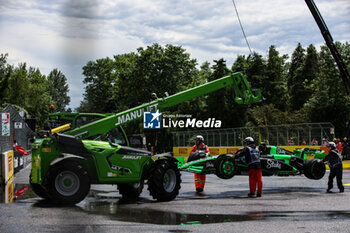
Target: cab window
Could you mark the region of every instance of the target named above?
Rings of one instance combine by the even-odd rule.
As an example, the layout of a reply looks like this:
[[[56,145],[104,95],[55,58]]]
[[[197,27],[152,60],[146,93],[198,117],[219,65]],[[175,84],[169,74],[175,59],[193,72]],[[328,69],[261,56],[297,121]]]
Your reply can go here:
[[[121,128],[117,127],[111,130],[106,134],[95,136],[92,138],[89,139],[95,140],[106,141],[115,144],[124,145],[122,146],[127,146],[127,140],[126,142],[123,132],[119,129]]]
[[[85,115],[86,116],[82,115],[77,117],[75,123],[75,127],[78,128],[82,126],[90,123],[99,119],[104,118],[101,116],[93,116],[87,115],[89,116]]]

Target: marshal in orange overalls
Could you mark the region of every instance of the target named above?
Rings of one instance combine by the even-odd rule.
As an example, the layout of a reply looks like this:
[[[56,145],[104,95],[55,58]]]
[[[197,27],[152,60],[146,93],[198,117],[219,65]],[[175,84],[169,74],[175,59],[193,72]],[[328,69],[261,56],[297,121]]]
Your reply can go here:
[[[194,175],[195,183],[195,187],[197,192],[203,192],[205,184],[206,179],[206,175],[204,174],[199,174],[195,173]],[[198,145],[194,145],[190,153],[191,154],[198,151],[202,151],[206,153],[210,153],[209,147],[207,146],[202,142]]]

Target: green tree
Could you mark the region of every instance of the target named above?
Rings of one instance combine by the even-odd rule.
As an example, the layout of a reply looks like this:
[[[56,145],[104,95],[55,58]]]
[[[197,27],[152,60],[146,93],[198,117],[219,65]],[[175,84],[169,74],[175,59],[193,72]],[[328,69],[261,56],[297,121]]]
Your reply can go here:
[[[208,95],[206,100],[207,110],[208,117],[219,119],[223,119],[223,123],[225,127],[227,127],[226,120],[227,112],[225,95],[227,90],[223,89],[221,89],[209,94]],[[226,61],[223,59],[219,59],[221,60],[214,60],[214,65],[212,66],[213,72],[211,76],[209,76],[208,81],[213,81],[228,75],[230,72],[226,65]]]
[[[183,114],[191,114],[193,118],[201,119],[207,115],[206,111],[207,107],[206,100],[207,96],[201,96],[183,103],[177,107],[177,111],[176,112]],[[207,82],[211,75],[212,75],[212,71],[210,67],[210,63],[208,62],[204,62],[200,67],[198,74],[192,77],[192,81],[185,89],[196,87]]]
[[[63,73],[57,69],[53,69],[49,74],[47,78],[49,82],[49,94],[51,95],[53,104],[55,105],[55,111],[59,112],[63,112],[65,111],[65,107],[70,103],[70,97],[68,96],[69,88],[68,84],[67,83],[67,79]]]
[[[302,74],[304,78],[303,83],[304,88],[302,89],[306,90],[302,93],[300,94],[304,96],[304,101],[302,104],[306,103],[309,98],[310,98],[313,91],[311,84],[316,77],[318,76],[319,70],[319,61],[318,54],[315,47],[314,47],[311,43],[307,49],[307,52],[305,58],[302,68]]]
[[[7,58],[8,54],[0,54],[0,105],[4,104],[7,100],[6,99],[8,92],[9,78],[11,74],[11,65],[10,67],[7,63]]]
[[[83,67],[85,77],[84,81],[85,86],[84,100],[79,107],[95,112],[108,112],[125,110],[151,100],[151,94],[156,93],[159,97],[163,97],[165,92],[172,94],[179,92],[189,85],[192,81],[192,77],[196,75],[196,60],[190,59],[190,55],[182,48],[178,46],[168,45],[163,47],[158,44],[154,44],[145,48],[138,48],[136,53],[132,53],[120,55],[115,55],[113,60],[109,58],[99,59],[95,61],[90,61],[87,65]]]
[[[313,92],[310,99],[305,105],[306,111],[309,118],[312,122],[321,122],[327,121],[332,122],[336,128],[336,132],[339,136],[343,136],[345,134],[347,121],[350,117],[350,102],[347,96],[338,70],[335,64],[335,62],[327,46],[322,46],[319,56],[320,72],[318,76],[312,81]],[[343,46],[337,41],[336,45],[341,54],[348,53],[348,51],[342,51],[348,46]]]
[[[133,86],[138,95],[137,103],[133,103],[136,105],[149,101],[152,93],[156,93],[159,97],[163,97],[165,92],[171,95],[179,92],[187,88],[193,82],[193,77],[198,76],[198,70],[195,68],[197,63],[195,59],[191,59],[189,54],[180,46],[167,45],[164,47],[154,43],[152,46],[147,46],[147,48],[140,48],[137,50],[136,71],[133,82],[138,83],[142,83],[142,92],[135,83]],[[144,130],[148,138],[153,145],[156,144],[157,151],[167,151],[171,150],[172,135],[170,133],[170,129],[162,129],[158,131]],[[170,111],[176,113],[180,106],[174,106]],[[143,127],[137,126],[133,132],[139,131]],[[165,137],[168,140],[164,140]]]
[[[189,54],[181,47],[171,45],[161,46],[158,44],[154,44],[145,48],[138,48],[136,53],[132,53],[119,55],[115,55],[114,59],[106,58],[88,62],[83,68],[85,77],[84,82],[86,84],[84,98],[78,110],[87,110],[93,112],[119,112],[134,107],[151,100],[152,93],[156,93],[159,97],[163,97],[167,91],[170,95],[180,92],[185,89],[194,82],[194,78],[199,76],[196,66],[197,64],[195,59],[191,59]],[[168,148],[171,141],[171,134],[163,128],[161,132],[153,131],[144,131],[148,135],[148,139],[154,144],[158,135],[167,135],[170,140],[164,141],[159,141],[158,148]],[[142,132],[142,121],[136,121],[126,125],[126,129],[129,134],[133,134]],[[170,111],[176,112],[178,105]]]
[[[231,70],[234,72],[241,72],[246,73],[246,71],[248,67],[247,59],[246,59],[244,55],[238,55],[235,61],[232,66]]]
[[[305,113],[302,111],[282,111],[274,106],[274,104],[266,104],[268,105],[260,106],[256,106],[252,108],[249,108],[247,112],[248,120],[246,126],[249,127],[264,125],[262,126],[286,124],[305,123]]]
[[[302,71],[302,67],[304,63],[305,57],[305,51],[302,47],[300,43],[299,42],[291,57],[291,61],[289,71],[287,78],[287,83],[289,98],[289,107],[293,110],[300,109],[306,101],[304,97],[304,95],[306,91],[304,85],[304,77]]]
[[[148,92],[148,97],[152,92],[156,92],[159,96],[163,96],[166,91],[171,95],[183,90],[192,82],[193,77],[197,75],[197,71],[196,67],[197,63],[195,59],[191,59],[189,54],[180,46],[166,45],[164,48],[158,44],[154,44],[145,49],[141,48],[138,49],[137,68],[139,74],[139,80],[145,82],[145,88]]]
[[[266,74],[266,78],[264,81],[264,86],[263,90],[264,96],[267,100],[267,103],[273,103],[277,108],[282,110],[286,109],[286,97],[285,93],[287,92],[286,83],[286,76],[285,61],[288,57],[286,55],[280,56],[274,45],[271,45],[268,52],[268,56]]]
[[[210,67],[210,63],[206,61],[206,62],[203,63],[200,67],[199,75],[198,79],[194,78],[194,80],[196,83],[196,85],[199,85],[205,83],[207,80],[208,82],[209,77],[212,75],[212,71]]]
[[[30,84],[28,77],[28,72],[26,63],[22,63],[17,67],[12,70],[9,80],[9,90],[8,99],[9,103],[17,105],[21,107],[25,107],[28,103],[29,99],[28,98],[28,93],[30,89],[28,87]]]
[[[261,88],[263,91],[266,84],[265,81],[266,77],[265,72],[266,74],[266,62],[263,58],[262,56],[255,52],[253,54],[248,56],[247,59],[247,65],[246,74],[248,78],[249,81],[254,88]]]
[[[7,71],[9,76],[7,86],[6,88],[8,92],[5,99],[5,103],[9,103],[20,107],[25,109],[31,117],[36,119],[37,127],[38,129],[42,129],[46,121],[47,121],[49,108],[48,107],[51,103],[51,97],[49,93],[49,83],[45,76],[41,74],[39,69],[36,69],[32,67],[27,68],[27,63],[22,63],[15,67],[9,66]]]
[[[30,67],[28,71],[28,87],[27,85],[28,90],[26,98],[27,98],[26,105],[25,103],[24,107],[32,117],[35,117],[38,129],[43,129],[46,122],[48,118],[49,111],[49,107],[52,102],[52,100],[49,92],[49,88],[50,84],[46,77],[39,72],[41,70]]]
[[[85,89],[83,105],[85,110],[89,112],[95,112],[102,113],[107,112],[111,112],[115,109],[115,104],[112,98],[113,94],[112,91],[115,80],[116,71],[115,68],[115,63],[112,59],[108,58],[98,59],[95,61],[89,61],[83,68],[83,75],[85,75],[83,82],[86,86]]]
[[[341,49],[340,54],[341,55],[344,62],[347,66],[348,70],[350,69],[350,44],[347,42],[344,43],[340,45]]]

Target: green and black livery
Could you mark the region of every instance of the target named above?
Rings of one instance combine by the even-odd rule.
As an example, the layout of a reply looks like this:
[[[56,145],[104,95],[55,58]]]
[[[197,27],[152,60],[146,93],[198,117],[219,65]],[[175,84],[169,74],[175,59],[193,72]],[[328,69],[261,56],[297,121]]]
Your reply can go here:
[[[260,159],[262,170],[264,176],[278,175],[281,176],[298,175],[303,174],[308,178],[317,180],[322,178],[325,173],[325,164],[319,159],[310,159],[306,160],[295,156],[287,155],[278,155],[269,154],[265,155],[262,155]],[[241,150],[234,155],[224,154],[217,156],[208,157],[189,162],[179,166],[179,170],[201,174],[215,174],[220,178],[225,179],[229,179],[236,175],[244,175],[248,174],[248,166],[245,161],[244,157],[240,156]]]

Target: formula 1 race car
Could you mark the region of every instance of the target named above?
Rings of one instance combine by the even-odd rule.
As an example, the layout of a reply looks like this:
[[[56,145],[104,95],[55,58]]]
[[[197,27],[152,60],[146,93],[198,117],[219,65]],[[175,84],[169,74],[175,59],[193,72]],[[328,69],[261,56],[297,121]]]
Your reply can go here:
[[[325,165],[320,159],[313,159],[305,160],[295,156],[287,155],[267,154],[269,155],[261,155],[261,162],[263,175],[267,176],[274,175],[279,175],[283,176],[304,174],[307,178],[316,180],[321,179],[324,175],[326,170]],[[242,175],[247,174],[248,166],[245,161],[245,158],[240,156],[241,150],[234,155],[224,154],[217,156],[213,156],[211,157],[201,152],[195,152],[203,154],[197,156],[197,160],[191,160],[189,156],[190,161],[184,164],[179,166],[180,170],[194,173],[205,174],[215,174],[220,178],[225,179],[229,179],[236,175]]]
[[[262,154],[282,155],[288,155],[298,157],[305,160],[312,158],[318,159],[322,159],[326,156],[326,152],[323,150],[309,148],[305,148],[294,150],[292,152],[276,146],[267,145],[262,145],[258,147],[261,152],[262,150]]]

